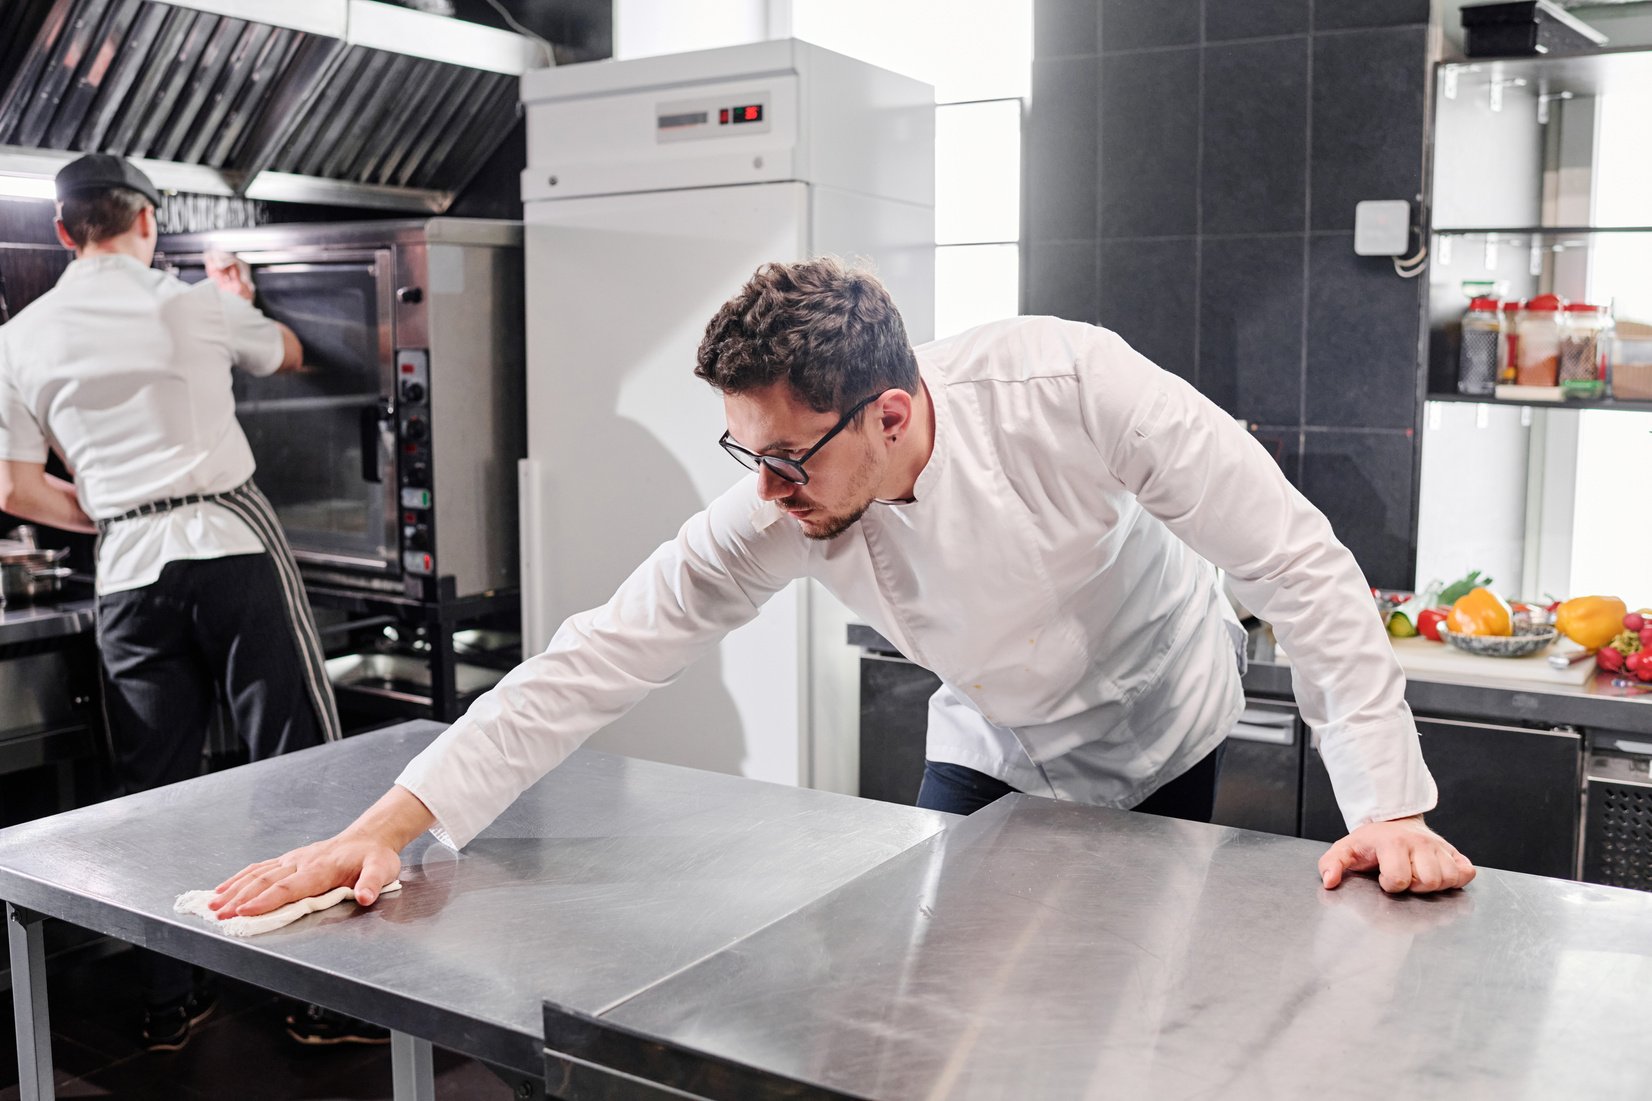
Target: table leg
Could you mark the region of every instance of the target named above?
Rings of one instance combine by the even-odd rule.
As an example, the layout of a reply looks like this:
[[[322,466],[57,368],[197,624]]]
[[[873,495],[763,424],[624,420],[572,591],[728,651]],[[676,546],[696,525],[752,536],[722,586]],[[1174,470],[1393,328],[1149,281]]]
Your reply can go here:
[[[8,903],[6,907],[21,1101],[51,1101],[55,1098],[43,937],[43,917]]]
[[[394,1101],[434,1101],[435,1094],[431,1042],[393,1029],[391,1033],[392,1049],[393,1093]]]

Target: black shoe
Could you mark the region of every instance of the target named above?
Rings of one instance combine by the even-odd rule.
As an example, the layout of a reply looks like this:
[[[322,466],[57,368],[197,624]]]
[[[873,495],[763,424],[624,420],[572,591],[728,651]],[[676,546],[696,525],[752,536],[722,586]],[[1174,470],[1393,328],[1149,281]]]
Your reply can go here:
[[[309,1046],[346,1044],[383,1045],[390,1043],[390,1034],[387,1028],[328,1010],[318,1005],[310,1004],[286,1016],[286,1031],[294,1041]]]
[[[142,1044],[148,1051],[178,1051],[186,1045],[193,1029],[212,1015],[218,1006],[217,994],[211,989],[199,988],[181,1000],[159,1006],[145,1007],[142,1028]]]

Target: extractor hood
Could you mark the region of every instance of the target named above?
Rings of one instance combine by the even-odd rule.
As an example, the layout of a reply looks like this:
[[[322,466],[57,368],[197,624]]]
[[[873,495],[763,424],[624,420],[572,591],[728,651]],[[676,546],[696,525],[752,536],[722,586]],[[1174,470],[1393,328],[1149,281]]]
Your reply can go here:
[[[102,151],[128,156],[165,189],[252,198],[441,212],[505,138],[519,116],[518,79],[523,71],[551,63],[543,44],[506,31],[363,0],[10,0],[0,33],[0,172],[49,176],[81,152]]]

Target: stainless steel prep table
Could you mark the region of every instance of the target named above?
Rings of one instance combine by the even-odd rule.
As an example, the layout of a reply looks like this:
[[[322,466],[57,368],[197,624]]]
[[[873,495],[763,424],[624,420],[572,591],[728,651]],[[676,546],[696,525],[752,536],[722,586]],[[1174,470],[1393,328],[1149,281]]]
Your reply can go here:
[[[18,645],[38,643],[81,634],[93,629],[95,618],[95,601],[90,598],[75,598],[56,601],[14,605],[0,608],[0,650]]]
[[[615,1098],[819,1099],[1186,1098],[1644,1098],[1652,1095],[1652,894],[1487,870],[1465,891],[1440,896],[1388,898],[1365,877],[1327,893],[1316,882],[1318,843],[1012,795],[720,953],[599,1016],[546,1007],[547,1085],[573,1101]]]
[[[548,997],[595,1013],[768,924],[937,832],[950,816],[581,750],[529,791],[459,856],[426,836],[403,852],[403,890],[362,911],[349,903],[261,937],[232,939],[171,908],[183,890],[209,887],[246,864],[335,832],[388,787],[405,763],[443,728],[439,723],[411,723],[0,831],[0,898],[7,900],[23,1098],[53,1096],[39,915],[64,919],[274,990],[377,1022],[395,1030],[396,1096],[429,1096],[429,1041],[526,1074],[542,1073],[541,1002]]]

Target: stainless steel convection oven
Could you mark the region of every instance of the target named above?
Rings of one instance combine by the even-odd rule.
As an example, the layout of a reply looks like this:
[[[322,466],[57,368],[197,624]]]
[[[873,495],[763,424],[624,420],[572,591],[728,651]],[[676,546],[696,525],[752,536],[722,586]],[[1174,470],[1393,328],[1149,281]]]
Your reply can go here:
[[[486,653],[501,632],[466,627],[467,623],[495,627],[518,597],[517,462],[525,455],[521,225],[509,221],[435,218],[330,224],[281,225],[162,237],[156,263],[190,282],[205,278],[204,255],[211,250],[234,252],[251,267],[260,309],[291,327],[305,348],[303,369],[262,378],[235,373],[236,412],[257,461],[256,482],[272,502],[303,572],[314,605],[343,614],[323,617],[331,655],[342,632],[362,651],[335,655],[329,664],[344,709],[359,695],[382,715],[454,718],[467,699],[497,679],[461,661],[467,648]]]

